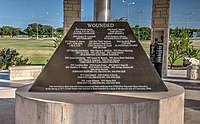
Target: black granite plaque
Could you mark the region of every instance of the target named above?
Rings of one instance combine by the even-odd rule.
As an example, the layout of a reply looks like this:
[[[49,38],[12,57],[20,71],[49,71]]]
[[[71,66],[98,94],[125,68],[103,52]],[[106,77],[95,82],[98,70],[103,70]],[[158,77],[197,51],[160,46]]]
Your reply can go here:
[[[152,44],[150,44],[150,60],[153,65],[155,61],[155,46]]]
[[[162,63],[163,53],[163,44],[157,44],[155,47],[155,63]]]
[[[151,64],[148,58],[141,45],[135,37],[127,22],[75,22],[67,34],[64,39],[51,58],[49,62],[43,70],[32,86],[30,91],[49,92],[70,92],[93,91],[167,91],[167,88]]]

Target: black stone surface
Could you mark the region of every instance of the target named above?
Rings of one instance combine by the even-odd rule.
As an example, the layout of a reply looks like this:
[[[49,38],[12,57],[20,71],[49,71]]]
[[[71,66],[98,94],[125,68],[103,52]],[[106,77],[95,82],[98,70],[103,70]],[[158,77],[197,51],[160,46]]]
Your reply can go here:
[[[146,54],[138,40],[135,37],[127,22],[75,22],[67,34],[64,39],[32,86],[30,91],[45,92],[78,92],[105,91],[169,91],[165,85],[150,62]]]
[[[155,48],[155,63],[162,63],[163,53],[163,44],[157,44]]]

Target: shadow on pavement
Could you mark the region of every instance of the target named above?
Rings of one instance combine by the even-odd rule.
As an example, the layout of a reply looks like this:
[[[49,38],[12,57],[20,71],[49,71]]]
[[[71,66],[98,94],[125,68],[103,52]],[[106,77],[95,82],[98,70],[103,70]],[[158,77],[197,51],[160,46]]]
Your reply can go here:
[[[18,88],[31,83],[33,82],[29,82],[27,83],[28,82],[22,83],[10,83],[0,82],[0,87],[11,88]]]
[[[0,79],[9,80],[9,72],[0,72]]]
[[[194,90],[200,90],[200,81],[198,80],[188,80],[187,78],[179,77],[180,78],[174,77],[170,77],[163,79],[164,81],[176,84],[181,86],[185,88],[183,89]]]
[[[184,77],[178,77],[168,76],[167,79],[181,79],[186,80],[188,78]]]
[[[185,107],[190,108],[194,110],[196,110],[200,111],[200,100],[199,100],[185,99]]]

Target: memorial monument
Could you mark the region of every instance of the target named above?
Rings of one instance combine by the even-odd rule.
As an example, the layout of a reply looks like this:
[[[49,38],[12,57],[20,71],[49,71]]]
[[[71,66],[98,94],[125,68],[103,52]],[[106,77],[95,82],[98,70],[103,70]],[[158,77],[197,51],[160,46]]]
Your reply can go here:
[[[92,91],[160,91],[168,91],[165,85],[155,70],[152,66],[146,54],[138,40],[135,37],[132,31],[127,22],[75,22],[58,48],[48,63],[34,83],[30,91],[45,92],[69,92]]]
[[[48,63],[31,87],[30,85],[18,89],[16,92],[16,124],[64,124],[62,123],[69,124],[183,124],[184,100],[184,91],[182,87],[172,84],[163,82],[154,68],[151,64],[141,45],[134,35],[127,22],[108,22],[109,16],[109,11],[101,11],[101,9],[104,8],[109,10],[110,0],[95,0],[95,5],[96,9],[95,16],[97,20],[93,22],[75,22],[67,34],[64,39],[51,58]]]

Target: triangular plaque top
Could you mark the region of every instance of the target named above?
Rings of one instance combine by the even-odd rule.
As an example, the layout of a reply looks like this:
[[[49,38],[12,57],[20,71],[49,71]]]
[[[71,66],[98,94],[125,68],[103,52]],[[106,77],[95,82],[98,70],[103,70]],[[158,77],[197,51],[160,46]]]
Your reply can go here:
[[[146,54],[138,40],[137,40],[127,22],[75,22],[67,34],[64,39],[51,58],[48,63],[35,81],[30,90],[30,91],[41,92],[61,92],[102,91],[169,91],[150,62]]]

